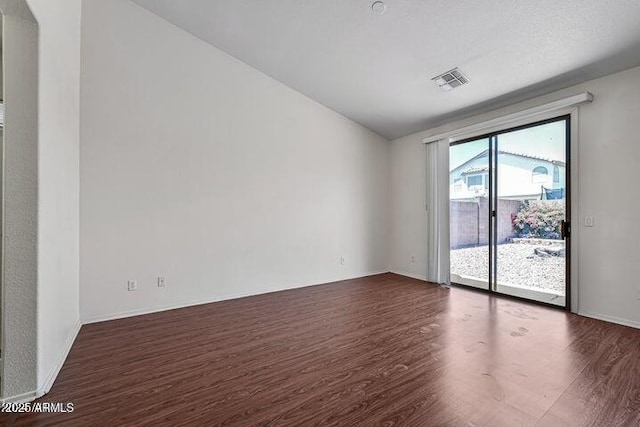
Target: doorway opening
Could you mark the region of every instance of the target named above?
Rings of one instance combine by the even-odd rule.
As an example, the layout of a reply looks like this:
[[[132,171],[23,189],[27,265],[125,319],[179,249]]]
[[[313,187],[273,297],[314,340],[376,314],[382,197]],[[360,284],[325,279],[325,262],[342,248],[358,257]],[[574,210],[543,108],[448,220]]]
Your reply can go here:
[[[566,115],[453,143],[450,146],[450,201],[451,279],[452,283],[558,306],[569,308],[570,212],[570,116]]]

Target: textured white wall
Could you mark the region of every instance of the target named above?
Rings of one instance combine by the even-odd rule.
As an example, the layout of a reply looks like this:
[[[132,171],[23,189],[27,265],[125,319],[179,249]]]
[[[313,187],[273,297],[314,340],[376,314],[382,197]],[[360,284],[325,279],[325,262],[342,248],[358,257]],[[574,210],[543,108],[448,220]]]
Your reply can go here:
[[[580,106],[578,130],[578,187],[578,217],[581,221],[572,228],[581,235],[572,255],[578,257],[578,310],[583,314],[640,327],[640,265],[637,261],[637,213],[640,209],[640,199],[634,196],[640,146],[637,142],[637,119],[640,115],[640,68],[634,68],[490,113],[481,115],[395,140],[391,144],[391,222],[390,261],[392,270],[426,278],[426,217],[424,208],[426,163],[422,138],[498,117],[536,105],[587,90],[595,95],[594,103]],[[595,218],[596,226],[592,228],[583,227],[583,219],[588,214]],[[415,255],[416,263],[410,262],[411,255]]]
[[[386,247],[387,229],[388,141],[238,61],[128,1],[83,2],[81,97],[81,317],[89,321],[138,313],[167,307],[230,298],[387,271]],[[139,289],[133,293],[126,290],[127,279],[137,279]],[[167,276],[167,288],[156,287],[156,276]]]
[[[4,93],[6,103],[4,137],[4,199],[3,214],[4,218],[3,247],[4,288],[2,298],[3,334],[2,351],[3,366],[2,381],[2,398],[27,395],[36,389],[37,383],[37,238],[37,176],[38,172],[37,151],[38,126],[37,95],[37,24],[13,15],[4,16],[4,76],[6,85]]]
[[[38,252],[38,388],[47,390],[58,371],[79,328],[79,114],[80,66],[80,34],[81,0],[28,0],[29,5],[39,25],[39,130],[38,153],[39,157],[38,222],[39,237]]]
[[[2,0],[0,6],[5,14],[3,45],[6,111],[5,146],[4,245],[3,354],[4,367],[2,397],[11,400],[30,400],[48,391],[69,350],[79,326],[79,78],[80,56],[80,0],[49,1],[35,0]]]

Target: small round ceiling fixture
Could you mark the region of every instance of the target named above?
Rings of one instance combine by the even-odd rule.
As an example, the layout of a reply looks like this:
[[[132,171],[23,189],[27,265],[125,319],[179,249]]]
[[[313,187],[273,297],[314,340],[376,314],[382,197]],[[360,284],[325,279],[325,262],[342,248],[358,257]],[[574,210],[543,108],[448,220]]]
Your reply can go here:
[[[373,12],[378,15],[382,15],[386,13],[387,8],[386,4],[382,1],[375,1],[372,5],[371,7]]]

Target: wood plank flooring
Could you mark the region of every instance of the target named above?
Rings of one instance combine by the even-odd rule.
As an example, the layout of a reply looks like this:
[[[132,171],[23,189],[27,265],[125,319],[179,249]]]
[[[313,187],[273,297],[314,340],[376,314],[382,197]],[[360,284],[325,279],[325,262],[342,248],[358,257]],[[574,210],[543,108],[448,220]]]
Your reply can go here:
[[[3,425],[28,426],[190,426],[208,425],[240,426],[315,425],[365,426],[635,426],[640,425],[640,330],[602,322],[553,309],[457,288],[447,289],[391,273],[83,326],[68,359],[50,393],[40,400],[50,402],[74,402],[75,412],[65,414],[1,414]]]

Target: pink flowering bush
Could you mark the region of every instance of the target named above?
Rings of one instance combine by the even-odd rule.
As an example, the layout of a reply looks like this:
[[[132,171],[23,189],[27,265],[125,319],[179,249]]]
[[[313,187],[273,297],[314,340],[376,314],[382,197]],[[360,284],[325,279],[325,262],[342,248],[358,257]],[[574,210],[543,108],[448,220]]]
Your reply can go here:
[[[550,239],[561,239],[561,222],[565,217],[565,209],[564,200],[533,200],[525,202],[513,219],[513,228],[519,237],[532,237]]]

